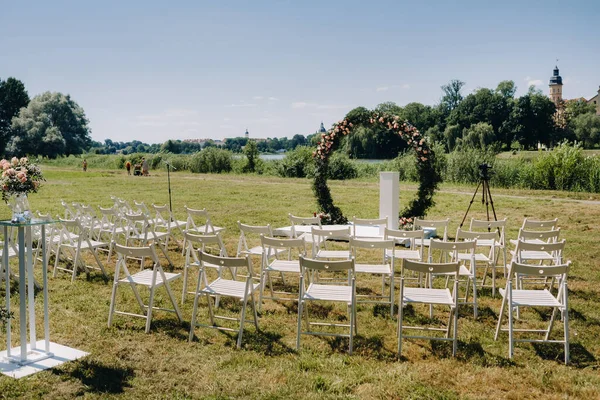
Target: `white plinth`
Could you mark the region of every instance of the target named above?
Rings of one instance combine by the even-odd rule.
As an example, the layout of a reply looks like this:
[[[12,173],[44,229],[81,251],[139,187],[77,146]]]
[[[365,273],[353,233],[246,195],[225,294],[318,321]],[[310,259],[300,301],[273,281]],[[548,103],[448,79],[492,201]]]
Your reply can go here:
[[[24,365],[7,359],[7,350],[0,352],[0,372],[5,375],[18,379],[44,370],[52,368],[67,362],[81,358],[89,354],[85,352],[51,342],[49,344],[50,357],[40,354],[35,354],[36,350],[31,351],[28,345],[28,355],[31,360],[42,357],[39,361],[33,361]],[[35,343],[37,348],[42,348],[46,345],[44,340],[41,340]],[[13,354],[18,354],[20,347],[14,347],[11,352]]]
[[[399,172],[380,172],[380,197],[379,218],[387,217],[388,221],[388,229],[398,229],[399,203]]]

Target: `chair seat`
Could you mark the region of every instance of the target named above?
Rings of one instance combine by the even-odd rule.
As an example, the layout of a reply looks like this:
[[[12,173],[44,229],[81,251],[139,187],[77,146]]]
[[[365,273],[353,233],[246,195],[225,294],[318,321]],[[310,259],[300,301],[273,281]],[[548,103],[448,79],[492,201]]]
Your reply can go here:
[[[557,257],[549,253],[544,251],[523,251],[520,253],[521,259],[522,261],[531,260],[553,260]]]
[[[475,258],[475,262],[485,262],[489,263],[492,261],[489,257],[484,254],[480,253],[476,253],[474,254]],[[468,260],[472,259],[471,258],[470,254],[463,253],[459,253],[458,256],[458,260],[463,261]]]
[[[191,232],[189,233],[208,234],[213,234],[224,230],[226,228],[214,226],[211,229],[205,225],[201,225],[203,226],[198,226],[195,228],[189,228],[185,231]],[[188,223],[186,222],[182,224],[184,226]],[[181,222],[183,221],[179,221],[177,222]]]
[[[512,290],[512,302],[514,306],[536,306],[559,307],[563,305],[546,289],[541,290]],[[501,288],[500,291],[501,296],[504,297],[506,290]]]
[[[335,301],[350,303],[352,302],[352,287],[348,286],[329,285],[317,284],[312,283],[303,296],[303,300],[312,300]]]
[[[260,256],[264,255],[263,254],[263,250],[262,246],[256,246],[247,250],[243,250],[239,253],[242,254]],[[287,250],[283,249],[272,249],[269,255],[272,256],[281,254],[285,252]]]
[[[316,258],[327,258],[325,259],[334,258],[349,259],[350,257],[350,251],[346,250],[321,250],[317,252]]]
[[[386,256],[389,257],[393,257],[398,259],[421,260],[421,252],[417,250],[397,250],[389,251],[391,250],[386,250]]]
[[[275,260],[269,265],[265,268],[270,271],[285,272],[293,272],[300,273],[300,266],[298,260]]]
[[[204,294],[215,295],[227,296],[239,298],[241,299],[245,297],[246,281],[238,281],[218,278],[207,286],[204,287],[200,292]],[[248,293],[249,294],[260,286],[260,283],[253,283],[250,287]]]
[[[392,273],[390,264],[355,264],[355,272],[358,273],[384,274],[390,275]]]
[[[416,238],[414,239],[415,243],[415,246],[420,246],[429,247],[431,242],[431,239],[424,239]]]
[[[459,267],[459,276],[462,276],[473,277],[473,275],[471,271],[464,265],[461,264]],[[443,273],[435,274],[435,276],[450,276],[454,275],[454,272],[449,272],[451,273]]]
[[[403,293],[403,302],[412,303],[442,304],[452,305],[455,304],[449,289],[438,289],[405,287]]]
[[[147,235],[141,234],[131,234],[127,237],[130,239],[139,240],[145,240],[149,241],[154,240],[160,240],[165,238],[170,234],[167,232],[155,232],[155,234],[148,233]]]
[[[149,287],[153,286],[152,285],[152,281],[153,269],[147,269],[142,271],[141,271],[134,274],[129,277],[126,277],[119,280],[120,283],[133,283]],[[165,273],[166,280],[169,282],[175,279],[180,277],[180,273]],[[157,271],[156,278],[156,285],[160,285],[164,283],[161,274]]]

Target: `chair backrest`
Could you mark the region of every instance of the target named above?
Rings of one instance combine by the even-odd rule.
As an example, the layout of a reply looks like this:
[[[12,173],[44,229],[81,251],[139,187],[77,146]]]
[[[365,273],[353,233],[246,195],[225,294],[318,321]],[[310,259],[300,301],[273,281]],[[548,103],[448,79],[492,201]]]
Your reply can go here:
[[[521,228],[519,232],[518,239],[524,241],[530,241],[551,242],[557,242],[560,234],[560,228],[555,230],[541,231],[533,231],[525,230]]]
[[[456,242],[441,241],[433,238],[430,242],[429,251],[429,262],[433,262],[433,253],[436,251],[441,251],[441,256],[445,259],[449,255],[457,259],[458,257],[458,253],[468,254],[470,257],[470,264],[472,268],[475,264],[475,252],[477,245],[477,240],[462,241]]]
[[[336,227],[334,228],[326,226],[320,227],[315,227],[313,226],[311,230],[313,237],[318,237],[322,240],[331,239],[349,239],[351,234],[351,230],[350,226],[346,227]]]
[[[471,231],[479,231],[486,230],[489,232],[498,232],[499,236],[498,242],[502,245],[506,244],[505,243],[505,231],[507,222],[506,218],[501,220],[493,221],[479,220],[472,218],[469,229]]]
[[[63,244],[69,243],[70,245],[74,245],[88,239],[89,234],[89,230],[83,226],[78,218],[74,219],[67,219],[59,218],[59,222],[62,226],[60,234],[60,243]]]
[[[299,236],[297,231],[295,227],[299,225],[313,225],[321,227],[321,218],[318,216],[309,217],[305,217],[295,216],[290,213],[288,215],[291,225],[291,229],[292,237],[295,238]]]
[[[139,202],[134,200],[134,205],[138,208],[136,211],[136,213],[141,213],[145,215],[149,218],[150,218],[150,211],[143,201]]]
[[[494,242],[497,237],[497,233],[495,231],[489,232],[478,232],[463,230],[458,227],[455,240],[457,242],[461,241],[484,240]]]
[[[355,215],[352,219],[352,235],[357,237],[356,230],[357,226],[366,226],[379,227],[383,231],[382,227],[387,227],[388,219],[387,217],[370,219],[358,218]]]
[[[557,229],[558,222],[558,218],[550,220],[532,220],[525,218],[523,222],[522,229],[527,230],[545,230],[543,231],[553,230]]]
[[[238,227],[240,231],[240,237],[239,237],[237,254],[240,255],[241,253],[250,251],[250,247],[248,243],[248,239],[252,240],[255,239],[260,239],[260,235],[271,237],[273,236],[272,229],[270,224],[264,225],[252,225],[244,224],[237,220]]]
[[[213,225],[209,214],[206,208],[202,209],[194,209],[184,206],[187,215],[186,226],[186,230],[198,230],[198,228],[204,226],[203,233],[210,234],[214,234],[215,230]],[[204,224],[198,221],[203,219]]]
[[[354,237],[350,239],[350,246],[356,262],[360,263],[368,257],[369,261],[373,256],[372,252],[367,252],[367,250],[381,251],[382,259],[383,259],[382,263],[385,263],[385,250],[393,251],[396,242],[392,239],[387,240],[383,239],[376,239],[358,238]],[[391,261],[392,267],[394,264],[395,258],[392,256]]]
[[[348,260],[340,260],[332,261],[318,260],[302,257],[300,257],[300,265],[302,271],[317,271],[334,272],[349,271],[354,272],[354,266],[355,262],[353,258]]]
[[[151,239],[154,233],[148,220],[146,215],[142,214],[143,213],[137,214],[127,213],[123,216],[127,222],[126,230],[128,237],[133,236],[137,236],[137,238],[145,240]]]
[[[562,275],[565,280],[571,265],[571,260],[564,264],[552,265],[542,265],[522,264],[513,261],[511,264],[510,269],[509,279],[512,279],[517,273],[521,276],[537,277],[541,278],[546,277],[553,277]]]
[[[126,260],[131,259],[141,260],[150,259],[153,265],[153,273],[156,274],[160,269],[160,274],[164,274],[158,257],[154,249],[154,245],[142,247],[133,247],[125,246],[115,243],[114,249],[117,254],[117,260],[114,279],[116,283],[119,278],[121,268],[125,271],[126,275],[130,275]],[[144,267],[142,262],[141,268],[143,271]],[[155,279],[156,275],[152,278]]]
[[[274,250],[289,250],[298,249],[300,255],[304,255],[306,252],[306,244],[305,240],[296,238],[278,238],[261,235],[261,243],[263,247],[263,254],[275,254]]]
[[[185,231],[183,235],[186,242],[187,250],[188,253],[194,253],[198,250],[206,251],[207,247],[217,250],[220,256],[227,256],[227,253],[221,237],[219,233],[212,235],[201,235],[195,234]]]
[[[429,274],[447,274],[454,273],[458,277],[459,267],[460,266],[459,262],[441,263],[428,263],[411,260],[405,260],[403,264],[402,271],[402,276],[406,270],[420,273]]]
[[[399,240],[403,239],[406,240],[410,240],[410,248],[419,250],[422,256],[423,254],[424,230],[414,230],[410,231],[402,230],[397,230],[385,228],[384,233],[384,239],[388,239]],[[415,238],[420,240],[417,245]]]
[[[64,208],[65,210],[64,217],[65,215],[64,219],[73,219],[77,218],[78,214],[77,214],[76,210],[73,209],[72,206],[63,200],[61,200],[61,204]]]
[[[556,264],[560,264],[562,260],[562,255],[566,242],[564,239],[558,242],[544,243],[529,242],[520,240],[517,243],[515,251],[516,260],[521,263],[523,261],[527,258],[523,256],[522,252],[534,252],[538,254],[543,253],[547,253],[551,255],[552,261]]]
[[[442,220],[426,220],[418,218],[415,218],[413,224],[413,229],[418,230],[424,228],[435,228],[437,232],[437,236],[442,238],[445,242],[448,238],[448,234],[449,218]],[[442,231],[440,234],[440,230]]]
[[[155,212],[155,220],[164,223],[168,223],[172,219],[172,215],[169,208],[167,204],[163,205],[160,205],[152,204],[152,206]]]
[[[253,273],[251,260],[249,256],[237,257],[227,257],[212,255],[202,251],[198,251],[198,257],[203,267],[205,263],[206,264],[216,265],[222,268],[228,268],[235,272],[233,276],[238,276],[238,268],[245,269],[248,271],[248,277],[251,278],[253,277]]]

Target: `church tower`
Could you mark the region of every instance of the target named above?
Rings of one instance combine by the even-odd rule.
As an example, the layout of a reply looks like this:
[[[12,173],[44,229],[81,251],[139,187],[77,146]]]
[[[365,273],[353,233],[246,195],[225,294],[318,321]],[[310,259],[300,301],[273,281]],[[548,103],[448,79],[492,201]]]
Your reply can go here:
[[[559,74],[559,70],[556,65],[553,72],[553,76],[550,78],[549,85],[550,91],[549,95],[550,99],[554,102],[557,107],[562,100],[562,89],[563,85],[562,78]]]
[[[247,139],[249,139],[249,133],[247,127],[244,135],[244,137]]]

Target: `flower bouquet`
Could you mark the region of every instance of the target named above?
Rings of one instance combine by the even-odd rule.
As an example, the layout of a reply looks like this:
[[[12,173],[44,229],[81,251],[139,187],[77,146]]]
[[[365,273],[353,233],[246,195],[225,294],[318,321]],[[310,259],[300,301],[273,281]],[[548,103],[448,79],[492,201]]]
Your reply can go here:
[[[332,224],[332,219],[330,214],[322,212],[318,213],[315,212],[313,213],[315,217],[319,217],[322,225],[328,225]]]
[[[19,158],[14,157],[9,161],[5,159],[0,160],[0,166],[2,173],[0,180],[2,188],[2,199],[11,207],[13,214],[12,222],[26,222],[31,219],[31,215],[27,198],[27,193],[34,193],[38,191],[40,184],[44,179],[40,169],[37,165],[30,163],[26,157]]]
[[[402,230],[413,230],[413,225],[414,221],[412,217],[400,217],[399,220],[399,229]]]

